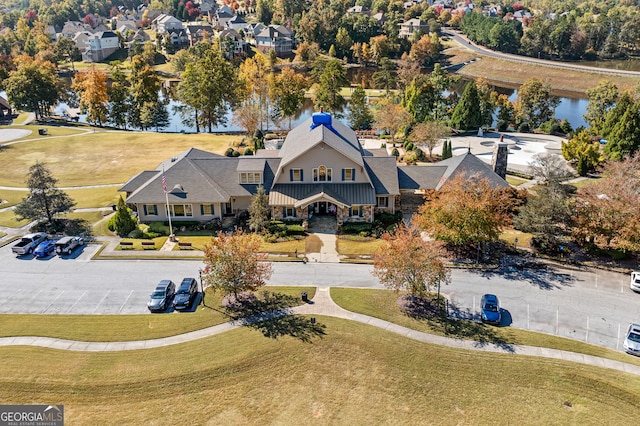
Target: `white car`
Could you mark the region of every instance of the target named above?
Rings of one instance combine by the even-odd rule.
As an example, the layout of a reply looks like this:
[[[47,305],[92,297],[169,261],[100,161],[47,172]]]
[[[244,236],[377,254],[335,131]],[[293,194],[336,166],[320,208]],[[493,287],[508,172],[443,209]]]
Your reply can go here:
[[[640,292],[640,272],[631,272],[631,278],[630,287],[633,291]]]
[[[633,323],[629,325],[623,345],[624,351],[628,353],[633,355],[640,356],[640,323]]]

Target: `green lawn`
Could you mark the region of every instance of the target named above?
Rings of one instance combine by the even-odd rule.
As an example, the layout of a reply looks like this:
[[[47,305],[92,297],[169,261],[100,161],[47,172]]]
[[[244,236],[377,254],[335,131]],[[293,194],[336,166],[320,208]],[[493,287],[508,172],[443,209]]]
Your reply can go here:
[[[123,183],[142,170],[155,169],[159,163],[192,147],[219,153],[223,153],[227,147],[241,139],[236,136],[201,134],[172,134],[114,131],[100,131],[81,135],[55,138],[49,137],[42,137],[38,140],[6,146],[3,150],[3,166],[0,172],[0,186],[8,186],[23,187],[28,168],[36,161],[44,161],[58,181],[59,187]],[[62,131],[64,128],[53,128]]]
[[[380,239],[375,239],[367,241],[354,241],[349,239],[339,238],[336,241],[336,248],[339,254],[344,255],[351,256],[368,255],[372,255],[378,250],[381,245],[383,241]]]
[[[21,112],[16,119],[13,120],[13,124],[15,125],[19,125],[23,123],[29,115],[29,113],[23,112]]]
[[[506,175],[505,181],[506,180],[510,185],[514,186],[518,186],[526,182],[528,182],[528,180],[518,177],[511,175]]]
[[[28,195],[28,191],[4,190],[0,189],[0,199],[7,202],[0,204],[0,208],[4,208],[13,206],[21,202]]]
[[[29,222],[28,220],[18,221],[13,211],[11,209],[6,211],[0,212],[0,226],[3,226],[13,228],[18,228],[28,224]]]
[[[68,424],[302,424],[407,425],[430,424],[493,424],[541,425],[548,424],[626,424],[640,408],[640,381],[637,376],[563,361],[468,351],[430,345],[366,325],[335,318],[319,317],[315,327],[305,317],[291,317],[266,323],[260,328],[244,328],[188,343],[155,349],[107,353],[72,352],[31,347],[0,347],[0,400],[22,405],[46,400],[65,404],[65,418]]]
[[[409,317],[400,310],[396,302],[399,295],[393,291],[385,290],[338,288],[331,288],[331,297],[339,305],[348,310],[368,315],[398,324],[413,329],[433,334],[488,343],[493,342],[503,344],[517,344],[557,349],[591,355],[615,360],[640,365],[640,359],[625,354],[620,352],[574,340],[507,327],[499,328],[479,323],[449,319],[445,321],[429,319],[420,320]]]
[[[14,141],[32,141],[51,139],[52,137],[77,136],[86,133],[92,129],[88,127],[77,128],[75,127],[65,127],[45,125],[29,124],[27,125],[15,125],[10,127],[13,129],[22,129],[31,131],[31,133]],[[40,135],[38,129],[47,129],[47,135]]]
[[[0,337],[13,336],[40,336],[85,341],[125,341],[154,339],[186,333],[229,321],[229,317],[225,315],[221,306],[222,294],[207,291],[206,304],[207,308],[203,309],[200,307],[193,312],[162,314],[132,315],[56,315],[0,314]],[[315,287],[297,287],[276,286],[263,288],[271,293],[277,293],[298,298],[302,292],[307,292],[310,299],[315,295]]]
[[[519,248],[531,248],[530,244],[533,234],[529,233],[525,233],[514,229],[504,229],[499,239],[511,245],[515,245]],[[515,241],[516,237],[518,240],[517,244]]]
[[[125,242],[133,242],[132,250],[143,250],[142,242],[149,242],[154,241],[154,249],[156,250],[162,247],[168,238],[169,237],[164,236],[151,239],[142,239],[124,238],[120,241]],[[125,249],[122,246],[118,246],[117,250],[121,250]],[[126,248],[127,250],[131,248]]]

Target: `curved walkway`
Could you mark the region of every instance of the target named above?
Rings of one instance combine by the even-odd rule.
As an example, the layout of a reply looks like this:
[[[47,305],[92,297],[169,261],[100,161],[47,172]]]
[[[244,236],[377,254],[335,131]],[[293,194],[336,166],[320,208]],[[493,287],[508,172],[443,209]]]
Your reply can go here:
[[[587,365],[611,369],[640,376],[640,366],[578,353],[546,348],[517,345],[505,345],[485,344],[473,341],[457,339],[434,335],[418,331],[376,318],[346,310],[337,305],[330,297],[329,287],[318,288],[315,296],[311,303],[290,309],[290,314],[321,315],[345,319],[362,323],[383,329],[416,340],[432,344],[470,350],[539,357],[574,362]],[[149,340],[122,342],[86,342],[44,337],[28,336],[0,338],[0,346],[13,346],[24,345],[66,350],[93,352],[107,352],[156,348],[183,343],[218,334],[242,327],[249,320],[229,322],[179,335]],[[264,320],[265,316],[252,320],[252,322]]]

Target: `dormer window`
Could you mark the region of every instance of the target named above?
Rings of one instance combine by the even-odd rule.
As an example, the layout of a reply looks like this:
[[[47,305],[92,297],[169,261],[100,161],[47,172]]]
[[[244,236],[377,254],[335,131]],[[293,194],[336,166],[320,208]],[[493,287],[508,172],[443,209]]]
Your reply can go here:
[[[322,165],[317,168],[313,168],[313,178],[314,182],[323,182],[327,181],[328,182],[332,181],[332,169],[327,167],[323,165]]]
[[[262,173],[258,172],[241,172],[240,175],[240,184],[261,184],[262,182]]]

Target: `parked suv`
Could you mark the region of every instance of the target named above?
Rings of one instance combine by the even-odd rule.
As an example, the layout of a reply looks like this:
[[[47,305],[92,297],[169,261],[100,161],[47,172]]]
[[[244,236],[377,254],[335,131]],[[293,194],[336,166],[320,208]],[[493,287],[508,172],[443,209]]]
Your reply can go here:
[[[182,310],[191,308],[198,291],[197,281],[193,278],[184,278],[179,286],[174,299],[173,305],[176,310]]]
[[[640,292],[640,271],[635,271],[631,273],[631,278],[630,287],[633,291]]]
[[[55,248],[58,255],[69,254],[78,246],[84,245],[84,240],[80,237],[72,236],[64,237],[58,240],[55,244]]]
[[[171,306],[172,299],[175,294],[175,285],[172,281],[168,280],[162,280],[156,287],[154,291],[151,295],[148,304],[148,309],[152,312],[160,312],[166,310],[167,307]]]

